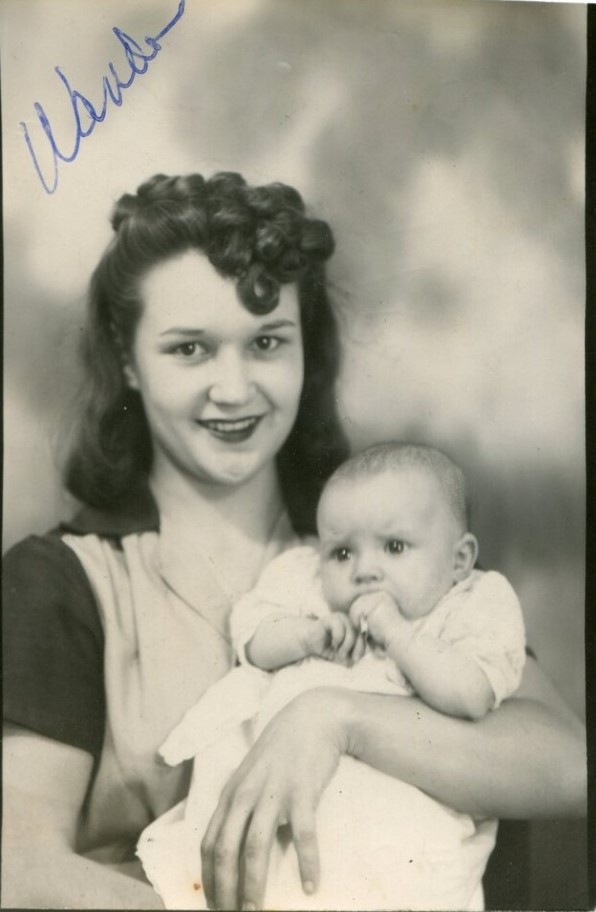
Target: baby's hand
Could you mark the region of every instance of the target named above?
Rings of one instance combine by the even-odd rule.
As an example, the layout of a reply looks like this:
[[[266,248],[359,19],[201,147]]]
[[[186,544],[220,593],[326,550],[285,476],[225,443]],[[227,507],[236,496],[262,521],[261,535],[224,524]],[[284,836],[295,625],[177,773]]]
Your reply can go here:
[[[334,612],[312,621],[312,625],[307,632],[304,645],[308,655],[313,655],[343,664],[348,664],[356,639],[356,633],[348,617],[341,612]]]
[[[350,619],[356,628],[361,630],[361,624],[365,621],[369,636],[375,642],[387,650],[393,638],[411,635],[411,627],[403,617],[394,599],[387,592],[372,592],[360,596],[353,602],[349,613]]]

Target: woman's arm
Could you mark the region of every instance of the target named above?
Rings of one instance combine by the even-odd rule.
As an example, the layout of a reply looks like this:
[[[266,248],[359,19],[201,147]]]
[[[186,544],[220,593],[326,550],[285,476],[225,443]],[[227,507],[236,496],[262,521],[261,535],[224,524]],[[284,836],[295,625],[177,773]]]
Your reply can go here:
[[[491,816],[507,818],[582,816],[586,814],[587,771],[585,733],[581,723],[563,702],[534,660],[529,658],[518,694],[478,723],[451,718],[436,712],[417,700],[402,700],[398,709],[399,727],[390,722],[393,711],[388,698],[358,693],[348,709],[348,752],[374,767],[411,783],[458,810],[478,817]]]
[[[270,848],[280,821],[290,821],[303,885],[316,889],[318,874],[315,814],[319,798],[343,754],[350,754],[377,768],[413,784],[456,809],[482,817],[583,816],[586,811],[586,758],[583,726],[562,701],[533,660],[528,660],[519,694],[478,723],[446,717],[416,699],[355,693],[334,689],[316,689],[299,696],[273,719],[224,790],[202,846],[204,886],[212,908],[259,908],[263,896]]]
[[[150,886],[76,854],[74,849],[78,819],[92,771],[92,756],[86,752],[14,726],[5,726],[3,737],[3,778],[4,782],[2,844],[2,899],[4,908],[155,909],[163,909],[163,904]]]

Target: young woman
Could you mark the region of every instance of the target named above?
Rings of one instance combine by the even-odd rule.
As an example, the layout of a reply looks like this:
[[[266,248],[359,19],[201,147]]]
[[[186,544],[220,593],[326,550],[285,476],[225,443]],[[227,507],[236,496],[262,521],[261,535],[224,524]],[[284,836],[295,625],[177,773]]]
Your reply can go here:
[[[134,847],[141,828],[185,795],[189,770],[164,768],[155,754],[168,732],[208,686],[228,671],[232,660],[227,624],[231,603],[253,585],[263,564],[300,534],[314,530],[314,509],[321,484],[347,452],[333,408],[338,356],[336,331],[325,291],[324,264],[334,248],[329,226],[306,215],[300,195],[287,186],[248,187],[239,175],[221,174],[212,178],[156,176],[117,203],[112,221],[116,234],[93,275],[84,352],[87,383],[79,432],[66,472],[67,487],[86,505],[76,517],[48,536],[29,538],[6,555],[4,695],[5,699],[3,901],[7,907],[160,908],[159,898],[135,874]],[[259,907],[263,893],[269,847],[281,819],[290,822],[306,891],[317,888],[316,802],[343,752],[416,785],[454,807],[477,815],[522,816],[583,811],[585,772],[581,727],[531,661],[519,695],[478,725],[449,719],[412,700],[318,689],[300,696],[272,721],[225,790],[203,845],[204,886],[210,903],[222,909]]]

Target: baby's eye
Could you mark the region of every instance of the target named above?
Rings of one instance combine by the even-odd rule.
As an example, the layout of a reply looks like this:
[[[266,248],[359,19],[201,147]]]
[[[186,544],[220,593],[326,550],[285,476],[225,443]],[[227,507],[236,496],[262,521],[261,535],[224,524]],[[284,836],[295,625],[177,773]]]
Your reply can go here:
[[[275,351],[281,345],[282,341],[279,337],[268,335],[262,335],[255,338],[253,344],[254,346],[259,352],[268,353]]]
[[[351,552],[349,548],[345,547],[339,547],[333,552],[332,557],[339,562],[343,562],[349,560],[351,557]]]
[[[401,540],[397,539],[390,539],[386,544],[386,551],[391,554],[400,554],[404,551],[405,547],[405,543]]]

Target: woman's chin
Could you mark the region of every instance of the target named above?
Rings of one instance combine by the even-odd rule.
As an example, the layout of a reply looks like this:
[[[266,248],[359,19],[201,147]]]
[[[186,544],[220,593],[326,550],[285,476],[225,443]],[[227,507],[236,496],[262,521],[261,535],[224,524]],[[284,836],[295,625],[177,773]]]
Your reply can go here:
[[[211,482],[216,485],[235,487],[247,483],[265,468],[253,459],[241,458],[237,459],[226,461],[214,467],[213,471],[210,475]]]

